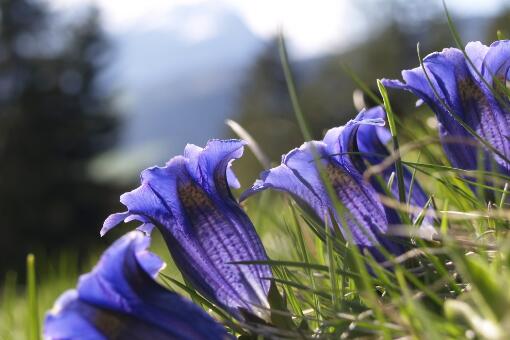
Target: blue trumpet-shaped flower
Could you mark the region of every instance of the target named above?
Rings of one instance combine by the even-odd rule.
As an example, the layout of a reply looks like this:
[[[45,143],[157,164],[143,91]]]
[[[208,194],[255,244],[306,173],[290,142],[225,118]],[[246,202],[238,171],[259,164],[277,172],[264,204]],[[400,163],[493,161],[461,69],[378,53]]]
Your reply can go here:
[[[60,297],[51,311],[47,314],[44,325],[44,335],[47,340],[68,339],[123,339],[127,340],[146,339],[162,340],[169,339],[223,339],[228,337],[226,330],[196,305],[177,294],[166,289],[157,283],[154,278],[164,264],[157,256],[147,250],[150,239],[143,232],[133,231],[118,240],[105,252],[96,266],[90,273],[81,276],[76,290],[69,290]]]
[[[426,72],[420,67],[402,72],[404,82],[396,80],[382,80],[385,86],[407,90],[413,93],[431,107],[435,113],[439,123],[439,132],[445,153],[454,167],[465,169],[477,169],[477,146],[481,145],[457,120],[461,121],[492,146],[497,152],[484,147],[486,152],[490,152],[502,171],[508,173],[510,166],[508,162],[510,158],[510,101],[504,88],[509,78],[510,60],[510,40],[497,41],[488,47],[478,42],[468,43],[465,49],[469,61],[461,50],[454,48],[445,49],[440,53],[432,53],[422,61]]]
[[[302,205],[312,211],[315,217],[332,227],[329,216],[333,215],[345,238],[352,238],[353,242],[361,248],[370,250],[377,259],[383,259],[382,255],[375,247],[382,246],[391,253],[400,254],[404,247],[388,237],[390,225],[401,223],[397,213],[391,209],[385,208],[378,198],[378,194],[385,194],[381,184],[375,181],[369,182],[364,179],[362,174],[366,169],[367,164],[376,165],[383,161],[389,154],[384,144],[387,140],[388,133],[384,128],[384,112],[381,107],[359,113],[356,119],[350,121],[344,126],[331,129],[327,132],[323,140],[308,142],[284,155],[280,165],[262,173],[260,180],[256,181],[252,188],[242,195],[242,200],[264,189],[275,189],[289,193]],[[345,208],[346,212],[344,216],[338,216],[332,200],[323,181],[329,181],[336,197]],[[426,205],[426,196],[418,185],[413,195],[413,204]],[[393,168],[390,167],[383,172],[383,179],[388,179]],[[410,173],[406,171],[406,179],[410,183]]]
[[[377,193],[370,183],[363,179],[362,175],[347,153],[353,137],[344,132],[354,132],[353,127],[361,124],[384,125],[384,121],[380,119],[366,119],[361,121],[351,120],[346,126],[330,129],[322,141],[307,142],[283,156],[282,163],[278,166],[262,173],[260,180],[256,181],[252,188],[242,195],[242,200],[255,193],[269,188],[284,191],[290,194],[302,205],[311,209],[315,217],[332,226],[329,216],[335,214],[335,221],[339,226],[345,238],[350,239],[361,248],[372,250],[375,256],[382,260],[381,254],[374,248],[381,244],[393,253],[401,253],[403,247],[390,241],[384,236],[388,231],[388,219],[384,207],[378,199]],[[343,218],[336,214],[333,202],[327,191],[316,162],[320,162],[322,170],[336,195],[347,211]]]
[[[374,124],[348,124],[342,134],[344,137],[346,147],[351,154],[350,159],[361,174],[367,170],[367,166],[374,166],[379,165],[390,156],[386,144],[391,140],[391,135],[387,128]],[[421,186],[408,169],[404,167],[403,174],[406,196],[409,202],[414,208],[415,212],[411,214],[411,217],[417,217],[422,208],[428,213],[424,215],[424,219],[419,231],[420,236],[427,238],[431,238],[435,232],[432,226],[434,218],[432,209],[427,209],[428,198]],[[386,113],[382,106],[378,106],[368,110],[360,112],[354,121],[361,122],[365,120],[383,119],[386,117]],[[396,171],[394,162],[390,162],[387,166],[384,166],[380,174],[384,183],[390,182],[390,178]],[[402,222],[394,210],[387,207],[385,207],[388,218],[389,224],[398,224]],[[382,186],[381,182],[373,175],[370,180],[372,185],[378,193],[385,195],[387,192]],[[397,180],[394,180],[389,191],[395,199],[399,197]]]
[[[146,232],[156,226],[160,230],[179,269],[195,288],[205,296],[228,310],[237,317],[241,317],[243,310],[265,318],[267,314],[265,308],[269,307],[267,296],[272,275],[268,265],[240,265],[233,262],[268,260],[260,239],[248,217],[231,194],[229,186],[239,186],[238,182],[230,168],[231,161],[242,156],[244,142],[237,140],[211,140],[204,149],[194,145],[187,145],[183,156],[174,157],[163,167],[153,167],[142,172],[140,187],[121,196],[121,201],[129,211],[112,215],[105,221],[101,234],[103,234],[122,221],[138,220],[143,223],[141,227]]]

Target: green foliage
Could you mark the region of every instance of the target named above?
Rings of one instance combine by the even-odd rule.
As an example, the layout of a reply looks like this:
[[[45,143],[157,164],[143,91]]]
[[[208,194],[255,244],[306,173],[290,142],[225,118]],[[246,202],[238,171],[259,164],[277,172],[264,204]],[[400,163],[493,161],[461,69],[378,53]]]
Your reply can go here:
[[[393,147],[395,153],[399,152],[398,134],[395,122],[395,115],[392,108],[390,103],[388,94],[383,84],[378,79],[377,84],[380,93],[383,99],[383,103],[387,114],[387,119],[389,127],[390,132],[392,137]],[[405,193],[404,179],[403,174],[403,170],[400,156],[397,153],[397,157],[395,162],[396,166],[396,175],[398,183],[399,200],[402,203],[406,202]]]
[[[1,285],[3,290],[0,302],[0,340],[40,339],[41,324],[45,314],[52,306],[57,297],[64,291],[75,286],[78,277],[78,273],[88,271],[96,261],[100,253],[99,249],[90,249],[89,258],[79,262],[75,251],[68,250],[49,257],[36,257],[30,254],[27,258],[26,279],[24,284],[20,283],[15,272],[11,271],[6,273],[5,278]]]

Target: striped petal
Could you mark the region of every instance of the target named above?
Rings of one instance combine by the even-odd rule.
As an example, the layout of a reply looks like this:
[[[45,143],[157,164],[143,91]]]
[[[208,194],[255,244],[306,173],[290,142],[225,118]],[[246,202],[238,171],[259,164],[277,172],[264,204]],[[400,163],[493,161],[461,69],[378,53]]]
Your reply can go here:
[[[351,161],[361,173],[366,172],[367,166],[375,166],[380,164],[390,156],[386,145],[391,138],[391,134],[384,126],[372,124],[357,124],[344,133],[345,135],[344,139],[346,143],[345,148],[351,152]],[[404,182],[406,194],[412,206],[419,208],[424,208],[428,201],[428,197],[419,183],[408,169],[403,167]],[[368,110],[360,112],[354,121],[362,121],[368,119],[384,119],[386,116],[386,112],[381,106],[377,106]],[[436,233],[432,226],[434,221],[433,213],[433,209],[429,209],[430,215],[426,216],[420,227],[419,231],[422,236],[429,239]],[[380,175],[384,183],[388,183],[390,178],[396,171],[395,164],[393,163],[383,169]],[[385,206],[386,213],[390,224],[398,224],[403,223],[395,210]],[[386,195],[386,191],[381,185],[380,181],[374,176],[370,179],[372,185],[379,194]],[[390,192],[394,198],[398,198],[398,182],[394,180]],[[411,217],[415,219],[419,213],[413,213]]]
[[[469,62],[465,57],[463,52],[454,48],[446,49],[439,53],[433,53],[422,60],[430,80],[430,84],[421,67],[402,72],[404,82],[388,80],[382,80],[386,86],[408,90],[428,104],[435,113],[440,124],[439,131],[444,150],[452,165],[464,169],[477,169],[477,148],[480,147],[498,163],[502,172],[508,173],[510,169],[508,162],[510,158],[510,101],[505,92],[496,86],[496,78],[503,87],[509,78],[510,58],[510,41],[504,40],[493,43],[490,48],[478,42],[471,42],[466,47]],[[456,120],[454,116],[461,120],[498,151],[494,152],[480,143]],[[487,170],[495,170],[490,168],[490,160],[483,163]]]
[[[385,237],[388,227],[388,221],[384,208],[379,200],[375,189],[363,179],[362,175],[345,152],[350,151],[346,148],[348,139],[346,133],[350,131],[352,127],[363,124],[385,124],[379,119],[369,119],[359,121],[350,121],[346,126],[332,129],[328,131],[323,141],[308,142],[290,152],[283,157],[282,164],[263,173],[258,181],[241,197],[244,199],[257,192],[267,189],[274,189],[290,193],[296,201],[314,213],[315,217],[328,225],[333,226],[328,220],[330,213],[334,213],[335,221],[340,227],[344,238],[350,239],[361,248],[370,249],[377,258],[382,259],[382,255],[375,248],[380,245],[386,247],[390,252],[400,253],[402,248]],[[336,214],[335,204],[329,196],[317,166],[318,161],[323,172],[329,181],[338,199],[348,212],[342,217]]]
[[[166,166],[149,168],[142,173],[142,185],[133,191],[122,195],[121,201],[128,209],[127,215],[145,224],[149,223],[159,228],[165,239],[174,260],[185,277],[204,295],[221,306],[231,311],[234,316],[241,317],[240,310],[244,310],[262,317],[267,317],[269,282],[272,275],[268,265],[239,265],[232,262],[267,260],[265,251],[252,223],[231,194],[229,185],[236,184],[237,180],[229,169],[233,160],[242,156],[244,142],[237,140],[212,140],[203,148],[188,144],[182,156],[178,156],[169,161]],[[109,230],[112,226],[111,221],[119,222],[121,217],[110,217],[105,221],[104,230]]]
[[[120,239],[107,249],[94,269],[80,278],[77,289],[65,292],[56,302],[54,307],[46,316],[44,328],[45,339],[152,339],[156,340],[179,339],[223,339],[228,337],[226,330],[197,306],[179,295],[166,289],[158,284],[154,278],[164,265],[158,257],[147,250],[149,243],[149,237],[139,231],[133,231]]]

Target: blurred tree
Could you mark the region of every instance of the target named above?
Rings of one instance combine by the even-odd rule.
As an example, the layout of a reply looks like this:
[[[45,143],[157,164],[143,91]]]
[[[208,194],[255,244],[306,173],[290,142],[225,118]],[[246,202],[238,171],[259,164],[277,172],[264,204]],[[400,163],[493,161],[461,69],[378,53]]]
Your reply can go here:
[[[108,99],[103,97],[96,87],[97,76],[104,64],[108,44],[99,26],[98,13],[94,10],[87,10],[71,24],[63,24],[62,19],[52,16],[42,2],[27,0],[0,0],[0,232],[0,268],[20,268],[27,252],[42,247],[48,249],[64,247],[85,249],[91,239],[96,239],[102,221],[110,209],[111,204],[117,200],[117,190],[109,186],[95,182],[87,173],[87,166],[93,157],[110,147],[114,141],[116,121],[111,113]]]

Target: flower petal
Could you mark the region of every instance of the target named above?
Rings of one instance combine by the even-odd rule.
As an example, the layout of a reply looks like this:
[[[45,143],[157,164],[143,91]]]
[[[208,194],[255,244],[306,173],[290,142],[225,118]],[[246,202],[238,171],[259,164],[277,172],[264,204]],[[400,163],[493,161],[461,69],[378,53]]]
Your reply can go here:
[[[229,140],[210,140],[205,148],[201,148],[193,145],[187,145],[184,152],[184,156],[189,162],[188,169],[193,178],[202,185],[208,184],[211,188],[216,188],[220,193],[229,194],[227,184],[235,188],[239,183],[234,173],[229,168],[233,160],[241,157],[243,153],[243,148],[246,142],[240,140],[233,139]],[[225,172],[227,172],[226,182],[225,180]]]
[[[241,156],[244,142],[236,140],[214,140],[209,142],[204,149],[190,144],[185,149],[184,156],[176,156],[164,166],[150,168],[142,172],[142,185],[133,191],[122,196],[121,200],[127,207],[129,212],[143,223],[149,223],[159,228],[163,235],[175,262],[185,277],[204,295],[230,311],[239,318],[239,307],[265,317],[265,312],[260,307],[268,307],[267,294],[269,290],[269,280],[273,276],[268,265],[239,265],[232,262],[263,260],[267,260],[264,248],[251,222],[231,194],[227,180],[229,168],[232,160]]]
[[[111,215],[104,221],[103,226],[100,233],[101,235],[102,236],[111,229],[113,228],[126,219],[130,214],[129,212],[122,212],[120,213],[116,213]]]
[[[471,73],[474,78],[482,83],[478,73],[481,74],[489,85],[494,86],[494,77],[497,77],[505,83],[509,76],[508,74],[510,66],[510,41],[508,40],[495,41],[489,48],[479,42],[472,42],[467,44],[466,49],[466,53],[475,65],[478,72],[470,68]]]
[[[327,220],[330,212],[337,212],[329,196],[317,168],[315,157],[319,157],[320,164],[339,200],[348,211],[343,218],[335,214],[336,223],[340,226],[344,237],[349,239],[351,234],[355,244],[364,248],[372,248],[381,242],[380,236],[386,232],[388,224],[382,204],[376,199],[377,195],[374,189],[364,181],[361,175],[345,156],[340,155],[342,148],[342,139],[345,128],[336,128],[329,131],[323,141],[308,142],[284,156],[281,165],[263,173],[260,180],[242,197],[248,196],[263,189],[272,188],[288,192],[300,203],[311,209],[317,218],[332,226]],[[374,123],[374,121],[367,121],[367,123]],[[377,119],[376,123],[380,123]]]
[[[380,125],[358,124],[355,128],[347,131],[345,135],[349,133],[351,142],[349,146],[349,151],[356,153],[352,155],[352,161],[360,172],[366,171],[366,164],[373,166],[378,165],[390,156],[386,144],[391,138],[390,132],[384,127]],[[428,197],[418,182],[414,180],[412,174],[405,166],[403,170],[404,183],[407,195],[411,204],[416,207],[421,208],[425,207],[428,201]],[[383,119],[386,115],[386,111],[380,106],[378,106],[359,113],[355,120],[374,119]],[[434,220],[433,216],[426,216],[420,230],[425,232],[430,239],[430,233],[434,233],[432,226]],[[390,224],[398,224],[402,223],[396,211],[390,208],[385,206],[386,214]],[[390,178],[396,171],[395,163],[383,169],[380,175],[386,184]],[[371,177],[371,185],[382,195],[386,195],[386,191],[381,187],[381,183],[375,177]],[[390,190],[394,198],[398,197],[398,182],[393,180],[393,184]],[[418,214],[416,213],[411,217],[416,218]],[[430,209],[431,214],[434,211]]]
[[[470,73],[462,52],[454,48],[444,49],[441,53],[433,53],[424,58],[423,63],[424,67],[427,71],[428,79],[421,67],[410,70],[403,70],[402,75],[405,83],[383,80],[385,86],[403,89],[410,91],[430,106],[435,113],[439,123],[439,134],[445,153],[453,166],[466,169],[477,169],[477,153],[471,142],[473,139],[472,135],[457,122],[452,113],[470,125],[477,118],[465,112],[461,88],[467,88],[470,80]]]
[[[120,239],[107,249],[94,269],[80,278],[77,290],[65,292],[45,318],[45,338],[50,339],[76,338],[91,339],[108,339],[112,338],[125,339],[185,339],[191,338],[204,339],[227,337],[226,330],[197,306],[175,293],[167,290],[158,284],[153,278],[164,264],[157,256],[147,251],[149,244],[149,236],[134,230]]]

